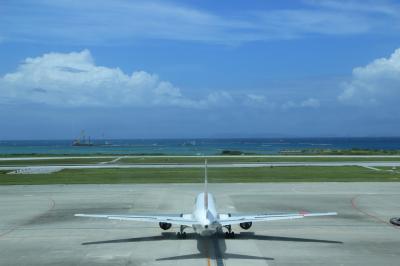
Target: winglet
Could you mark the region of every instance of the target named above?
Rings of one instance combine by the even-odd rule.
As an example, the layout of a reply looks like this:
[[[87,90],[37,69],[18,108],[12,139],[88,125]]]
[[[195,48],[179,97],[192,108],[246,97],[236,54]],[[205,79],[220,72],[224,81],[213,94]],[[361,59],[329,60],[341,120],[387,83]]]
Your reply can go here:
[[[207,189],[208,184],[207,169],[207,159],[205,159],[205,164],[204,181],[204,202],[205,206],[204,206],[207,211],[208,208],[208,187]]]

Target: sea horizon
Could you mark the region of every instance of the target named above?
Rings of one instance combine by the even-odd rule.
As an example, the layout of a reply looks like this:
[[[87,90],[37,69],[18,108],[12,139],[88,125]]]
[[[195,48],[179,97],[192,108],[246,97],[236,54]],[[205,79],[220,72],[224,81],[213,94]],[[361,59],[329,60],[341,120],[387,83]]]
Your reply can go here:
[[[96,138],[81,140],[83,144],[91,144],[89,145],[79,145],[73,146],[73,140],[69,139],[54,140],[0,140],[0,155],[21,154],[72,154],[103,154],[107,155],[118,154],[163,155],[216,155],[221,154],[225,151],[232,151],[245,154],[258,154],[262,155],[275,154],[280,154],[283,152],[310,150],[349,150],[353,149],[372,150],[381,150],[385,151],[400,150],[400,137],[299,137],[295,138],[281,137],[271,137],[267,138],[147,138],[125,139],[104,139]]]

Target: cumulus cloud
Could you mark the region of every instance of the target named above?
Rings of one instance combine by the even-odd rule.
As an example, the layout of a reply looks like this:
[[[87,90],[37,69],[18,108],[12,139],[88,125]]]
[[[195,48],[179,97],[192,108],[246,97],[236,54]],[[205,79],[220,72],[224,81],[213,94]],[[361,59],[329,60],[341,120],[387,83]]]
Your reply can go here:
[[[112,68],[96,65],[89,50],[84,50],[80,52],[64,53],[50,53],[34,58],[26,58],[15,72],[7,74],[0,78],[0,95],[3,101],[14,102],[29,102],[68,107],[75,106],[147,106],[158,105],[188,107],[203,107],[216,101],[215,99],[196,101],[184,96],[179,88],[167,81],[160,80],[159,76],[142,71],[136,71],[129,75],[117,68]]]
[[[353,69],[351,80],[343,84],[344,90],[338,97],[341,102],[350,104],[361,105],[376,105],[388,103],[395,101],[397,102],[400,96],[400,49],[398,49],[388,58],[379,58],[370,63],[365,66]]]
[[[90,51],[84,50],[79,52],[63,53],[47,53],[37,57],[25,58],[15,71],[0,77],[0,103],[18,104],[29,103],[41,104],[58,107],[114,107],[118,106],[135,107],[145,107],[164,106],[201,109],[208,108],[262,108],[271,110],[279,107],[275,102],[283,99],[267,99],[266,95],[258,93],[244,93],[221,90],[217,90],[195,97],[190,97],[190,92],[182,90],[170,82],[159,78],[156,74],[152,74],[145,71],[135,71],[130,74],[125,73],[121,69],[97,65]],[[289,101],[282,105],[283,109],[294,108],[317,108],[320,104],[319,100],[312,98],[301,101]]]
[[[6,74],[0,78],[0,101],[10,103],[35,103],[61,107],[77,107],[86,106],[93,107],[138,106],[142,107],[161,106],[167,106],[191,108],[202,108],[236,106],[264,107],[272,105],[266,101],[265,96],[256,94],[236,94],[225,91],[214,91],[199,98],[188,97],[182,90],[168,81],[162,80],[156,75],[143,71],[135,71],[131,74],[126,74],[120,69],[96,65],[94,59],[89,50],[84,50],[80,52],[62,53],[48,53],[38,57],[26,58],[14,72]]]

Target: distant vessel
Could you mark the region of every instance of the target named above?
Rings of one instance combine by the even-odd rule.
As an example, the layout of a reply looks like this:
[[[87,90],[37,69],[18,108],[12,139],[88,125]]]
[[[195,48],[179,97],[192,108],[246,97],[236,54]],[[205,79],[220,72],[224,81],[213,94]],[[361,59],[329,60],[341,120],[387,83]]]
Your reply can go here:
[[[197,144],[195,140],[191,140],[193,141],[186,141],[181,145],[184,146],[196,146]]]
[[[74,140],[72,144],[72,146],[94,146],[94,143],[91,142],[90,136],[86,137],[84,129],[83,131],[82,129],[80,137]]]

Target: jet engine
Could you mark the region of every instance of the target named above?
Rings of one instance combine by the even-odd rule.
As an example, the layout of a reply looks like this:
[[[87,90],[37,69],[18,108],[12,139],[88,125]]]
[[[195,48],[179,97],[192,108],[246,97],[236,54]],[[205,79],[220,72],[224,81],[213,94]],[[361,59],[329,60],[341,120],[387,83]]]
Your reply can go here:
[[[245,223],[241,223],[239,224],[241,228],[247,230],[252,226],[252,222],[243,222]]]
[[[172,225],[171,223],[160,222],[159,225],[161,229],[166,230],[170,229]]]

